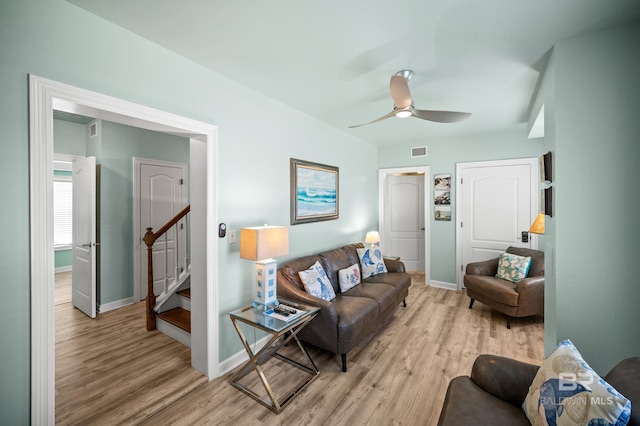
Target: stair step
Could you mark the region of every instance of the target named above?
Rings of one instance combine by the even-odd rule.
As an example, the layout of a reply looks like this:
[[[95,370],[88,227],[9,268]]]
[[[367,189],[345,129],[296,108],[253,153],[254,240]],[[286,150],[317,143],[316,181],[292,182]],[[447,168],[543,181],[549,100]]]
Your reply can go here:
[[[184,289],[177,292],[179,294],[183,296],[183,297],[190,298],[190,288],[186,289]]]
[[[191,324],[190,319],[190,311],[189,311],[179,307],[157,314],[157,318],[161,319],[189,333],[190,333]]]

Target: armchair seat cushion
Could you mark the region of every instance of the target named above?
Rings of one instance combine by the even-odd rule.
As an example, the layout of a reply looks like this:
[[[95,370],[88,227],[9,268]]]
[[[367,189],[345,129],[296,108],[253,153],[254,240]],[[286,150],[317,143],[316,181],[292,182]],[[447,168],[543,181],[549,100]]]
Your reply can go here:
[[[468,289],[468,291],[485,297],[478,297],[478,301],[487,298],[501,304],[516,307],[518,306],[519,294],[515,289],[516,285],[515,283],[491,276],[481,276],[465,275],[464,280],[465,285]]]
[[[520,407],[492,395],[481,388],[469,376],[460,376],[451,380],[445,396],[445,404],[442,410],[438,425],[454,425],[458,426],[471,425],[487,425],[532,426]]]

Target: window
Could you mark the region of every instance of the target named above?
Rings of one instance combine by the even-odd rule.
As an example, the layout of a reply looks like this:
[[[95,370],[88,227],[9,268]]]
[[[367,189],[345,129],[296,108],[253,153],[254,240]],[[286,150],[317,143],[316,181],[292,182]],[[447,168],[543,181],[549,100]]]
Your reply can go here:
[[[53,184],[53,189],[54,231],[54,248],[69,248],[72,244],[72,184],[71,175],[63,175],[57,173],[65,173],[56,171]]]

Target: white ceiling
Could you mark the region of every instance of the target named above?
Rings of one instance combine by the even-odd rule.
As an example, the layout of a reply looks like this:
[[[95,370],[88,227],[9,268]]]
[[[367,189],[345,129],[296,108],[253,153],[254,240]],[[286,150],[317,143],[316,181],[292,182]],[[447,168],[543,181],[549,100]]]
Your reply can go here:
[[[214,71],[357,137],[377,145],[423,142],[434,139],[526,128],[531,99],[548,52],[557,41],[640,20],[640,0],[363,0],[334,0],[316,1],[294,0],[184,0],[67,0],[80,7],[209,68]],[[392,118],[360,128],[348,129],[349,125],[365,123],[388,113],[394,108],[389,93],[389,79],[395,72],[410,68],[416,73],[409,84],[415,108],[472,112],[472,117],[463,123],[441,124],[410,118],[406,119]]]

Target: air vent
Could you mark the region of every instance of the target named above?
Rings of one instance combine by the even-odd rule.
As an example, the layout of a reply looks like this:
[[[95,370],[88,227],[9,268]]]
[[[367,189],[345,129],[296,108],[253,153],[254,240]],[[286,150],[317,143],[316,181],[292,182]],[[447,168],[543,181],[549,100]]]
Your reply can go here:
[[[94,122],[89,125],[89,137],[92,138],[96,136],[97,136],[98,131],[97,128],[97,122]]]
[[[426,157],[428,154],[426,145],[421,147],[412,147],[411,150],[411,158],[420,157]]]

